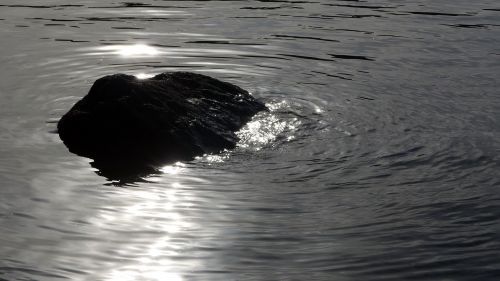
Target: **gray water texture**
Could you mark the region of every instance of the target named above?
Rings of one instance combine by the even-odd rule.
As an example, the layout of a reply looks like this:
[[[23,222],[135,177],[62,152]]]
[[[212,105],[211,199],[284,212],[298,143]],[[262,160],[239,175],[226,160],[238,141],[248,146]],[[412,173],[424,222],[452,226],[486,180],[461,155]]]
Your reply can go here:
[[[263,1],[190,1],[48,0],[44,1],[0,0],[0,280],[455,280],[500,280],[500,2],[484,0]],[[123,183],[108,179],[90,165],[91,160],[70,153],[56,134],[56,122],[78,100],[85,95],[97,77],[120,72],[144,77],[167,71],[190,71],[209,75],[241,86],[269,105],[271,112],[259,114],[240,134],[241,140],[237,148],[218,155],[207,155],[189,162],[166,165],[160,172]]]

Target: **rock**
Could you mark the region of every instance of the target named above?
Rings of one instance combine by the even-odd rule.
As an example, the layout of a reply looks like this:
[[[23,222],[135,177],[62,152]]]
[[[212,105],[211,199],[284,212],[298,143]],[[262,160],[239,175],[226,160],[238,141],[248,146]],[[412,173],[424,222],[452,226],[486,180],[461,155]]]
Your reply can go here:
[[[135,165],[152,165],[190,159],[208,153],[216,153],[226,149],[234,148],[238,140],[235,133],[258,112],[266,109],[265,105],[251,96],[248,92],[237,86],[204,75],[185,72],[161,73],[149,79],[139,79],[134,76],[122,74],[106,76],[95,81],[88,94],[74,105],[61,119],[58,124],[58,132],[63,142],[73,153],[93,159],[96,166],[123,164],[127,163]]]

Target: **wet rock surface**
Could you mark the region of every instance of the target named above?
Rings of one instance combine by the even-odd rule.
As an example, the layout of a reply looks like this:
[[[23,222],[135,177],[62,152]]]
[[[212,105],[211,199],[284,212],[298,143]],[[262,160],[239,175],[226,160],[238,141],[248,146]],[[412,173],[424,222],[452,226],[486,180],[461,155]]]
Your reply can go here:
[[[149,79],[139,79],[132,75],[118,74],[103,77],[95,81],[88,94],[74,105],[61,119],[58,124],[58,132],[60,137],[72,153],[94,159],[94,164],[97,168],[120,166],[144,166],[182,160],[189,160],[196,156],[208,153],[217,153],[224,149],[234,148],[238,140],[235,133],[258,112],[266,109],[264,104],[239,87],[204,75],[185,72],[161,73]]]

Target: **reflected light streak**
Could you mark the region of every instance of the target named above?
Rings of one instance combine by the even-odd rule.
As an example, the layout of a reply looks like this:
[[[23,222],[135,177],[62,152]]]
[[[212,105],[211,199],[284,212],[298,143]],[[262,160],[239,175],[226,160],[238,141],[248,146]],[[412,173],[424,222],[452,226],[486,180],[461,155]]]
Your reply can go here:
[[[252,148],[259,150],[265,145],[270,143],[276,139],[281,134],[288,133],[287,139],[289,140],[293,139],[293,133],[297,128],[300,123],[297,118],[282,121],[273,115],[268,115],[263,118],[251,121],[244,126],[241,130],[236,133],[240,140],[238,146],[245,148]]]
[[[218,49],[196,48],[161,47],[156,47],[144,44],[135,44],[131,45],[125,44],[120,45],[108,45],[89,48],[85,48],[79,49],[84,52],[83,56],[89,56],[118,55],[124,57],[149,57],[161,55],[163,56],[167,56],[171,59],[176,58],[186,58],[194,56],[202,56],[207,57],[223,55],[235,56],[254,55],[259,55],[259,53],[234,50],[232,49]],[[253,68],[248,69],[245,65],[233,65],[236,66],[244,71],[248,71]],[[230,64],[219,64],[218,65],[226,66]],[[266,71],[265,74],[269,74],[271,73]],[[256,72],[257,68],[252,71]]]
[[[116,54],[127,57],[138,56],[154,56],[159,54],[161,52],[156,48],[143,44],[136,44],[134,45],[113,45],[100,47],[99,50],[107,51],[111,51],[115,53]]]
[[[240,140],[237,146],[244,148],[251,148],[257,151],[276,140],[281,134],[288,142],[295,138],[294,134],[298,129],[301,123],[297,117],[291,118],[283,119],[272,113],[280,110],[289,108],[291,106],[285,101],[280,102],[268,103],[265,105],[270,109],[270,113],[263,112],[258,114],[242,128],[236,133]]]
[[[179,172],[185,167],[185,164],[180,162],[173,163],[175,164],[165,166],[160,169],[160,171],[166,174],[171,174],[175,175],[180,173]]]
[[[146,79],[156,76],[152,74],[141,73],[136,74],[133,76],[135,76],[139,79]]]
[[[132,201],[116,210],[101,209],[95,223],[101,224],[103,229],[109,229],[113,231],[126,231],[133,230],[136,234],[120,242],[117,249],[112,250],[127,257],[127,262],[121,261],[111,267],[101,280],[114,281],[140,280],[161,281],[165,280],[180,281],[184,279],[178,271],[179,263],[174,259],[181,254],[184,246],[177,241],[172,241],[172,236],[193,227],[178,210],[184,202],[182,198],[186,195],[178,191],[183,187],[181,183],[174,181],[169,189],[160,188],[152,190],[138,190],[130,197],[125,193],[124,198]],[[177,168],[183,167],[183,163],[176,163]]]
[[[228,159],[229,157],[229,155],[223,153],[219,155],[204,155],[204,157],[203,157],[207,162],[212,163],[221,163]],[[228,152],[226,151],[225,151],[226,153]]]

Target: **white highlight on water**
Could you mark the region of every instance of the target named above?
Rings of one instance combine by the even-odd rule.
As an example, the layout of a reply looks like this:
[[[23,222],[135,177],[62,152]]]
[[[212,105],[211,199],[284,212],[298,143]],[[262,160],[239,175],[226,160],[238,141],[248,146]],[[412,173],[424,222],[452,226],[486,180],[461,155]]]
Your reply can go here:
[[[138,73],[133,76],[135,76],[139,79],[147,79],[155,76],[152,74],[142,73]]]
[[[99,47],[99,50],[106,51],[110,51],[114,53],[125,57],[142,56],[155,56],[159,54],[160,52],[157,48],[144,44],[135,44],[133,45],[111,45],[107,46]]]

